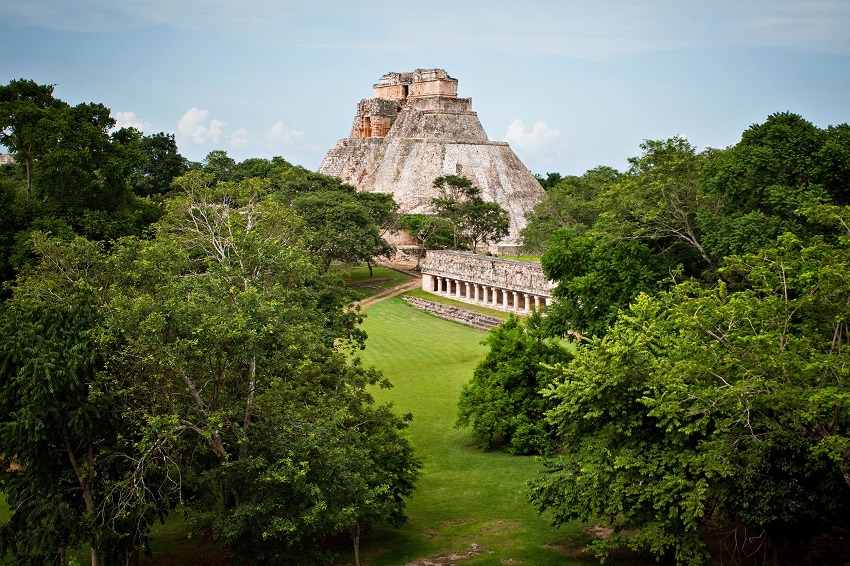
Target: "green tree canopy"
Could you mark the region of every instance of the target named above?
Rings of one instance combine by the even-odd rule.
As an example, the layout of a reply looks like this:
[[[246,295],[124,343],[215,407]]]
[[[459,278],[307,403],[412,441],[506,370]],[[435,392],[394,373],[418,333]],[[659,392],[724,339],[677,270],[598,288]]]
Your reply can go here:
[[[38,261],[22,277],[0,315],[0,402],[2,406],[0,483],[14,512],[0,534],[0,549],[30,563],[44,563],[50,555],[89,540],[94,564],[120,562],[144,546],[149,526],[179,501],[187,512],[201,512],[210,519],[214,535],[239,561],[257,564],[320,560],[322,542],[332,536],[350,536],[359,550],[360,534],[381,520],[399,525],[419,466],[403,433],[407,421],[374,404],[367,388],[387,384],[378,372],[359,363],[353,354],[365,340],[346,292],[308,247],[309,232],[302,218],[280,200],[272,183],[261,179],[217,183],[212,175],[195,170],[177,180],[180,192],[165,200],[166,212],[149,238],[124,237],[107,247],[78,237],[69,241],[43,236],[35,240]]]
[[[601,551],[619,546],[650,550],[659,557],[671,551],[681,563],[703,563],[707,556],[704,536],[709,528],[731,538],[743,529],[766,536],[776,553],[789,552],[788,541],[804,541],[822,531],[822,523],[847,526],[847,516],[838,502],[850,496],[850,475],[846,475],[850,444],[850,404],[846,389],[850,319],[850,232],[845,231],[850,210],[833,207],[808,212],[845,230],[840,242],[829,244],[818,238],[807,244],[789,233],[764,252],[728,259],[723,272],[746,281],[745,290],[731,292],[721,283],[709,290],[689,281],[653,297],[643,295],[614,323],[608,335],[584,344],[547,395],[557,406],[549,412],[550,423],[560,431],[563,456],[549,462],[545,473],[533,484],[532,499],[540,509],[552,509],[555,523],[576,519],[604,522],[614,527],[615,535],[595,544]],[[738,546],[739,554],[753,550]]]
[[[446,220],[452,227],[454,238],[453,249],[467,249],[475,252],[479,244],[488,244],[507,236],[509,229],[509,217],[507,212],[496,203],[482,200],[480,188],[473,185],[471,180],[465,177],[449,175],[436,178],[432,186],[440,191],[440,196],[431,200],[431,205],[436,215]]]
[[[506,322],[492,330],[484,342],[490,349],[485,359],[477,366],[470,382],[464,385],[458,405],[459,411],[457,426],[471,426],[476,440],[485,449],[503,449],[516,454],[548,454],[553,450],[554,431],[544,419],[545,412],[549,407],[541,392],[551,384],[554,377],[550,366],[568,362],[573,356],[555,340],[546,337],[542,327],[542,316],[536,314],[524,322],[513,316]]]

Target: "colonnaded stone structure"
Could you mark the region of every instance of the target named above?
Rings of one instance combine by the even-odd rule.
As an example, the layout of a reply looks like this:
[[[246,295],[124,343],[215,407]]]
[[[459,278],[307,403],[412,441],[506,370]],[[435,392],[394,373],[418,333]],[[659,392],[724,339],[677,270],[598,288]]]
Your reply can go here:
[[[458,251],[430,251],[422,265],[422,289],[427,292],[450,297],[454,299],[502,310],[524,313],[528,313],[532,307],[539,308],[549,305],[552,301],[552,290],[556,284],[548,281],[538,263],[516,261]]]
[[[543,196],[543,188],[506,143],[489,140],[475,112],[471,111],[471,98],[457,98],[457,81],[441,69],[419,69],[406,73],[387,73],[373,86],[373,97],[360,100],[350,134],[327,153],[318,171],[324,174],[336,176],[360,190],[393,194],[403,213],[431,214],[430,201],[439,195],[432,185],[435,178],[447,175],[465,176],[482,190],[482,198],[501,205],[510,214],[510,232],[503,245],[516,245],[519,232],[526,224],[525,215]]]

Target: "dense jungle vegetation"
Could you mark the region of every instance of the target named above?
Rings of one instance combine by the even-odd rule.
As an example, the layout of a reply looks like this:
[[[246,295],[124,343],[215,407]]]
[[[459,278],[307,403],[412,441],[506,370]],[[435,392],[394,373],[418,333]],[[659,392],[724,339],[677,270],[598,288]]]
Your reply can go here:
[[[0,87],[0,142],[11,150],[17,162],[0,168],[0,273],[5,282],[0,321],[0,489],[12,514],[0,527],[0,555],[19,564],[68,563],[67,550],[88,544],[93,564],[137,563],[155,521],[177,511],[192,518],[241,564],[324,563],[330,558],[328,539],[348,536],[357,557],[360,536],[377,522],[400,524],[420,466],[404,433],[408,420],[373,402],[369,387],[388,384],[378,371],[361,365],[356,355],[365,337],[348,293],[329,268],[332,262],[366,262],[391,250],[381,234],[396,211],[390,196],[356,193],[351,187],[278,159],[236,162],[219,150],[197,165],[180,157],[173,136],[116,128],[107,108],[99,104],[70,105],[53,97],[53,88],[21,79]]]
[[[531,482],[530,500],[558,523],[579,519],[612,527],[613,534],[593,544],[601,556],[618,547],[646,550],[679,563],[702,564],[711,556],[742,563],[843,563],[849,554],[843,539],[850,524],[850,282],[850,127],[846,123],[821,129],[793,113],[778,113],[747,129],[735,146],[698,152],[684,137],[645,142],[625,173],[601,166],[577,177],[554,174],[539,178],[547,193],[531,214],[523,236],[529,250],[541,253],[544,272],[556,283],[556,301],[543,318],[514,323],[492,332],[490,353],[461,395],[459,425],[470,424],[482,447],[548,455],[545,472]],[[573,339],[575,349],[553,360],[561,337]]]

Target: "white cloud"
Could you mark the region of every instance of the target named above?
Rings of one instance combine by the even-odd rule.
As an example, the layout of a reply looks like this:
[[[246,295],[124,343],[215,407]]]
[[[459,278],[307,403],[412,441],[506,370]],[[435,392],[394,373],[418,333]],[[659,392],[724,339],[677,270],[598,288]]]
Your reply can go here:
[[[257,136],[251,133],[247,130],[242,128],[229,135],[229,145],[232,147],[241,149],[254,147],[256,144]]]
[[[196,153],[216,149],[224,149],[232,152],[232,156],[238,160],[250,157],[263,157],[277,155],[299,156],[324,151],[319,146],[305,139],[305,130],[299,127],[295,121],[289,124],[279,120],[267,128],[259,130],[240,128],[230,131],[223,120],[212,119],[208,110],[195,108],[188,109],[179,120],[177,126],[177,141],[184,155],[191,156]]]
[[[272,143],[279,144],[286,146],[291,146],[300,143],[304,136],[304,130],[297,129],[294,124],[290,127],[279,121],[272,125],[268,132],[268,138]]]
[[[303,146],[304,130],[298,129],[295,125],[289,126],[280,121],[274,124],[267,129],[257,133],[253,133],[243,128],[235,131],[229,135],[229,146],[239,149],[265,149],[275,151],[284,148],[291,149]]]
[[[554,152],[557,153],[560,149],[552,147],[554,143],[560,136],[560,131],[557,129],[551,129],[545,122],[539,122],[535,123],[531,130],[527,132],[524,123],[522,119],[516,118],[508,127],[505,135],[504,140],[514,146],[522,153],[532,157],[540,156],[541,154]]]
[[[128,111],[120,111],[116,112],[112,112],[112,118],[116,120],[115,130],[126,127],[131,127],[143,132],[149,131],[153,128],[149,123],[145,122],[134,113],[136,112]]]
[[[209,111],[200,109],[193,107],[186,111],[178,121],[177,131],[181,141],[186,140],[197,145],[203,145],[211,143],[217,143],[222,135],[225,122],[215,119],[209,120]]]

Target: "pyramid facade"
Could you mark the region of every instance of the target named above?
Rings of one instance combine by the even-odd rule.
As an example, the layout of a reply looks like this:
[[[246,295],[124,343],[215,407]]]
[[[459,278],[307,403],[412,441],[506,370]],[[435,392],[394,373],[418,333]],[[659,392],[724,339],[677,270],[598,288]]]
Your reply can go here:
[[[374,96],[360,101],[350,134],[327,153],[318,171],[324,174],[336,176],[360,190],[393,194],[403,213],[431,214],[430,200],[441,195],[432,186],[435,177],[449,175],[465,176],[481,189],[484,200],[496,202],[509,212],[510,232],[503,245],[516,245],[519,232],[526,224],[525,215],[543,196],[543,188],[505,142],[490,141],[472,107],[471,98],[457,98],[457,81],[441,69],[418,69],[409,73],[387,73],[373,86]]]

